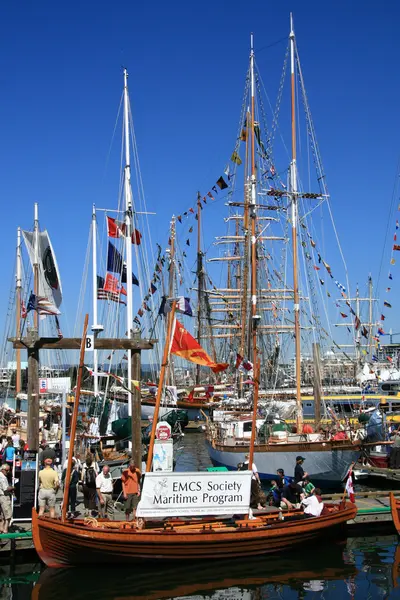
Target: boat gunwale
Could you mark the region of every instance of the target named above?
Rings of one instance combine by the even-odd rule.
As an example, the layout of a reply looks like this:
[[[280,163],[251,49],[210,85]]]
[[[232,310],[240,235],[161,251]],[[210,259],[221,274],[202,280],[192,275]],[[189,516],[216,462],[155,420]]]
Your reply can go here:
[[[139,534],[141,538],[147,536],[164,538],[172,536],[176,542],[178,537],[193,537],[197,536],[202,540],[221,535],[234,537],[238,535],[256,537],[254,533],[262,533],[280,530],[288,530],[300,527],[304,530],[304,525],[307,524],[306,529],[311,530],[320,529],[320,524],[338,521],[338,525],[354,518],[357,512],[356,505],[348,502],[345,507],[326,515],[313,518],[295,519],[288,521],[276,519],[273,523],[257,523],[253,520],[248,520],[249,526],[243,526],[239,523],[246,523],[245,519],[234,521],[240,525],[226,523],[226,527],[215,529],[201,529],[207,523],[200,523],[198,529],[179,531],[179,527],[175,529],[150,528],[146,529],[110,528],[92,527],[72,522],[64,523],[58,520],[52,520],[48,518],[40,518],[33,515],[32,524],[39,529],[42,527],[47,530],[57,531],[63,534],[73,533],[76,538],[82,537],[101,538],[105,536],[110,537],[123,538],[127,542],[127,536],[132,536],[135,540]],[[340,506],[337,504],[330,504],[326,506]],[[126,523],[121,520],[121,524]],[[337,518],[340,514],[341,519]],[[299,512],[299,516],[303,514]]]

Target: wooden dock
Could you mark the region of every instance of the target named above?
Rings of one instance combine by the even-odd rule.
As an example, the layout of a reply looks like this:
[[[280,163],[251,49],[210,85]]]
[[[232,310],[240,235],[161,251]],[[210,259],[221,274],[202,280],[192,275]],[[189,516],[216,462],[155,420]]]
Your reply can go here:
[[[367,465],[359,468],[364,472],[368,472],[368,476],[371,477],[383,479],[389,481],[393,481],[400,482],[400,469],[380,468]]]
[[[358,511],[355,518],[347,523],[352,535],[357,527],[366,523],[383,527],[387,526],[394,529],[391,515],[389,495],[391,491],[380,491],[360,492],[355,494],[355,501]],[[327,501],[338,501],[342,499],[343,494],[323,494],[323,499]],[[400,490],[392,490],[395,496],[400,497]]]

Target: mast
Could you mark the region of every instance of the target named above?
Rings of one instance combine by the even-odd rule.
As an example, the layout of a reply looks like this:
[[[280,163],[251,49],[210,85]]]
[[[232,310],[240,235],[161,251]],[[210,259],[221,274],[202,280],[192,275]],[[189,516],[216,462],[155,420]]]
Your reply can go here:
[[[248,110],[246,116],[246,157],[245,164],[244,187],[244,213],[243,217],[244,239],[244,249],[243,284],[243,291],[241,313],[241,321],[242,325],[240,347],[240,353],[243,357],[245,354],[246,342],[246,334],[248,326],[247,316],[248,296],[248,281],[249,245],[249,197],[248,174],[249,137],[249,123],[251,118]],[[242,388],[242,376],[240,379],[240,388]]]
[[[203,255],[201,249],[201,199],[200,192],[198,192],[197,201],[197,222],[198,220],[197,229],[197,269],[198,291],[198,301],[197,324],[197,340],[200,346],[201,345],[202,333],[202,314],[204,290]],[[201,365],[196,365],[196,384],[200,385]]]
[[[124,123],[125,145],[125,167],[124,171],[125,175],[124,180],[125,208],[125,220],[126,266],[127,305],[126,313],[127,338],[132,338],[133,308],[133,295],[132,272],[132,204],[130,158],[129,117],[128,73],[124,68]],[[131,389],[132,371],[132,366],[131,362],[132,354],[131,350],[128,350],[127,372],[128,384],[128,388]],[[128,415],[132,417],[132,393],[128,391]]]
[[[72,467],[72,459],[74,455],[74,447],[79,407],[80,394],[83,370],[84,366],[85,344],[89,316],[86,313],[80,349],[80,355],[77,379],[75,398],[72,417],[70,435],[70,443],[66,473],[62,509],[62,521],[66,520],[70,482]]]
[[[21,244],[21,228],[18,227],[17,232],[17,253],[16,276],[16,336],[18,340],[21,335],[21,304],[22,282],[22,267]],[[21,349],[16,349],[16,380],[15,387],[17,396],[21,391]],[[20,412],[21,400],[17,397],[16,412]]]
[[[175,231],[176,221],[174,215],[171,220],[170,241],[171,241],[170,248],[170,262],[169,269],[168,292],[168,296],[170,299],[175,297]],[[172,384],[174,379],[173,374],[173,368],[172,357],[168,364],[168,369],[167,373],[166,380],[167,385]],[[169,322],[167,318],[166,329],[166,334],[168,337],[168,324]]]
[[[38,203],[34,203],[34,262],[33,266],[34,278],[34,293],[36,297],[39,295],[39,230],[38,207]],[[38,311],[34,311],[34,327],[38,332],[39,324],[38,315]]]
[[[356,355],[356,362],[358,366],[358,364],[360,360],[360,347],[361,335],[360,328],[359,326],[356,330],[356,343],[355,347]],[[358,285],[357,283],[356,294],[356,314],[359,318],[360,314],[360,310],[359,291]]]
[[[301,356],[300,333],[300,311],[298,281],[298,252],[297,229],[298,212],[297,197],[297,162],[296,139],[296,109],[295,86],[295,37],[293,27],[293,17],[291,12],[290,19],[290,43],[291,65],[291,123],[292,145],[292,158],[290,172],[291,207],[292,223],[293,271],[294,303],[295,333],[295,354],[296,376],[296,394],[297,412],[296,417],[297,433],[302,433],[303,424],[303,420],[301,398]]]
[[[249,470],[252,470],[252,466],[254,458],[254,447],[256,439],[256,428],[258,401],[259,375],[259,362],[257,348],[257,326],[260,318],[257,314],[257,264],[256,241],[256,177],[255,154],[255,134],[254,130],[255,122],[255,91],[254,68],[253,34],[251,34],[251,47],[250,60],[251,82],[251,200],[249,208],[249,212],[251,221],[251,314],[252,318],[251,322],[252,342],[253,374],[254,387],[252,425],[249,462]]]
[[[104,328],[97,324],[98,319],[97,304],[97,227],[95,205],[93,205],[92,216],[92,290],[93,296],[92,300],[93,304],[93,315],[92,330],[95,335]],[[94,386],[94,392],[95,396],[98,396],[98,351],[94,348],[93,353]]]
[[[369,356],[370,362],[372,359],[372,334],[373,320],[372,322],[373,314],[373,286],[372,277],[373,276],[369,275],[368,280],[368,291],[369,313]]]
[[[167,332],[165,340],[164,349],[158,386],[153,418],[152,427],[147,459],[146,468],[147,473],[151,472],[152,464],[155,435],[158,421],[159,411],[163,390],[166,371],[168,364],[168,359],[170,356],[170,350],[175,323],[176,301],[175,299],[172,303],[171,311],[168,313],[167,320]]]

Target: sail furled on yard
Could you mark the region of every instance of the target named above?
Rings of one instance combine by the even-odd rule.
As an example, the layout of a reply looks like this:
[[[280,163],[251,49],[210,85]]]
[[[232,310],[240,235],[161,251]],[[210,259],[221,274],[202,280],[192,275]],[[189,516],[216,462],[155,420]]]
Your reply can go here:
[[[39,296],[46,298],[58,308],[60,307],[62,300],[62,289],[59,271],[53,248],[47,230],[38,232],[38,261],[39,283],[39,288],[38,292]],[[28,231],[22,231],[22,233],[29,256],[32,267],[33,269],[35,262],[35,233]]]

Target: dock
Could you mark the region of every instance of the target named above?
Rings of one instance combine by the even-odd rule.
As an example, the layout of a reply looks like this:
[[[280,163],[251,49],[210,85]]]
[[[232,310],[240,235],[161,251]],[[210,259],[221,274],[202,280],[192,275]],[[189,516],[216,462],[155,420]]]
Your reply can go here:
[[[398,469],[383,468],[370,466],[371,465],[363,465],[360,469],[364,472],[368,472],[368,477],[380,478],[385,480],[390,481],[400,482],[400,470]]]
[[[350,532],[354,536],[356,528],[367,523],[371,525],[384,528],[385,527],[393,528],[391,513],[389,496],[392,491],[396,497],[400,497],[400,490],[394,490],[384,491],[359,492],[355,494],[355,501],[357,508],[357,514],[355,518],[347,523]],[[340,501],[344,494],[323,494],[322,498],[327,501]]]

